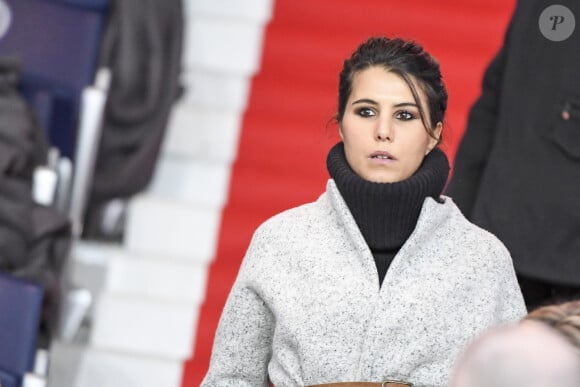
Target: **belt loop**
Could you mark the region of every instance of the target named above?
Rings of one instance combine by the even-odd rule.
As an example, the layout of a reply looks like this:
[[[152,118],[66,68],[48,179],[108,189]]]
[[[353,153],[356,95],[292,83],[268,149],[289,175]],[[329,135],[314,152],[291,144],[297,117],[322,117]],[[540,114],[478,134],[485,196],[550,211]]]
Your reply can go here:
[[[413,387],[413,384],[408,382],[397,381],[393,380],[386,380],[381,383],[381,387]]]

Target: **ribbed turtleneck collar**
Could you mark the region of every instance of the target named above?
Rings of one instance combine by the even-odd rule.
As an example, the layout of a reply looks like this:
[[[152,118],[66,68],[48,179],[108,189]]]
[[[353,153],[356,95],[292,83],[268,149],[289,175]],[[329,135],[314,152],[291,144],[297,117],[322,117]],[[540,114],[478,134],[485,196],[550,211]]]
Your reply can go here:
[[[429,153],[416,173],[404,181],[393,183],[376,183],[365,180],[355,173],[346,160],[343,143],[339,142],[329,152],[327,159],[327,168],[351,212],[364,238],[371,249],[388,249],[399,248],[407,239],[415,228],[425,197],[439,198],[445,185],[449,171],[449,165],[446,155],[440,149],[436,148]]]

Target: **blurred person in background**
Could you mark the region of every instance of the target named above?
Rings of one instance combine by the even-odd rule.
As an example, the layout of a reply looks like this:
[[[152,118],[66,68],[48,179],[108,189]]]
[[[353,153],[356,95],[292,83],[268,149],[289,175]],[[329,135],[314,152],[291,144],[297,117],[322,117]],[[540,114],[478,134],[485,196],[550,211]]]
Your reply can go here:
[[[500,51],[488,67],[484,76],[481,95],[472,107],[464,136],[456,154],[453,173],[446,194],[452,197],[468,219],[494,234],[505,243],[511,254],[528,310],[580,296],[580,37],[575,18],[580,15],[580,2],[568,0],[557,1],[527,0],[518,2]]]
[[[216,334],[209,369],[202,386],[263,386],[269,382],[277,386],[305,386],[323,383],[339,386],[428,387],[446,387],[452,366],[461,349],[476,335],[494,325],[518,321],[525,315],[525,307],[508,251],[495,236],[467,221],[451,199],[441,195],[448,176],[449,164],[445,153],[439,149],[447,103],[447,93],[437,61],[415,42],[377,36],[364,41],[345,62],[339,76],[337,120],[341,141],[329,150],[327,166],[330,177],[326,190],[317,201],[288,210],[269,219],[255,232],[223,311]]]

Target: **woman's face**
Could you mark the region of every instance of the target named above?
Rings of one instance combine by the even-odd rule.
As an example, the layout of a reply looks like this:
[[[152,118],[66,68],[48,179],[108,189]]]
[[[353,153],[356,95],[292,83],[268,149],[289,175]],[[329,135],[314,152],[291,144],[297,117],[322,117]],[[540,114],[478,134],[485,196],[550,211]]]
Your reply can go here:
[[[417,104],[409,87],[401,77],[380,67],[374,66],[356,73],[353,78],[352,88],[339,129],[344,144],[346,159],[353,170],[363,179],[379,183],[392,183],[405,180],[415,173],[424,158],[437,144],[437,140],[430,136],[423,125]],[[427,117],[429,116],[423,94],[420,88],[416,87]],[[439,137],[442,126],[441,122],[436,124],[435,135]]]

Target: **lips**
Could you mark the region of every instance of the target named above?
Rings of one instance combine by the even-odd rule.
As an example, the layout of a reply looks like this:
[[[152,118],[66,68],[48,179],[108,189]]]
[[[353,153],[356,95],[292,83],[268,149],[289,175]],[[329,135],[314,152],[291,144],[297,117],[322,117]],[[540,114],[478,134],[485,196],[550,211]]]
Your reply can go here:
[[[396,160],[396,158],[391,154],[387,152],[383,151],[375,151],[377,152],[373,152],[370,156],[371,159],[384,160]]]

